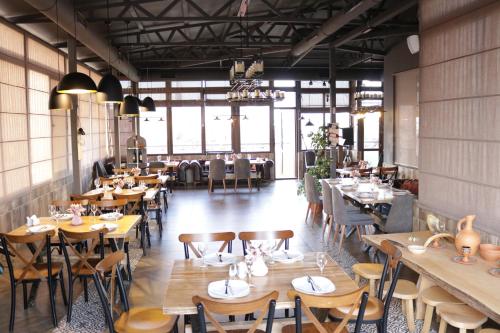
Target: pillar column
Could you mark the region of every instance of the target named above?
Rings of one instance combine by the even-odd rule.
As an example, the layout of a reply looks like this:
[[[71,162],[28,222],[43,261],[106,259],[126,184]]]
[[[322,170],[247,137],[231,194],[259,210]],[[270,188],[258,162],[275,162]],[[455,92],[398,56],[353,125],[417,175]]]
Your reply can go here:
[[[79,154],[78,153],[78,95],[71,95],[72,99],[73,107],[70,111],[70,126],[71,140],[72,160],[73,182],[73,193],[80,194],[82,190],[82,186]],[[69,38],[67,42],[68,52],[68,73],[75,72],[77,71],[76,44],[76,40],[73,38]]]

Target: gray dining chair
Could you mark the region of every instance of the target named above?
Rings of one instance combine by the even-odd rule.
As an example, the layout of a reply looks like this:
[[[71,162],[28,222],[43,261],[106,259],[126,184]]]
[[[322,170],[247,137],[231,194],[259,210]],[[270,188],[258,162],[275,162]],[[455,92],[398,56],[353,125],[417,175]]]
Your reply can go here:
[[[215,159],[210,161],[209,168],[209,184],[208,189],[209,193],[212,192],[213,186],[213,182],[216,181],[222,181],[224,188],[224,192],[226,191],[225,172],[225,161],[222,159]]]
[[[382,232],[387,233],[400,233],[411,232],[413,227],[413,206],[414,196],[411,194],[407,194],[405,195],[394,195],[392,202],[392,206],[386,218],[382,218],[379,227]]]
[[[341,193],[337,187],[333,187],[332,191],[333,201],[333,214],[335,222],[335,227],[333,243],[335,243],[340,229],[339,254],[342,250],[342,245],[345,235],[346,227],[352,227],[357,229],[358,237],[361,241],[361,233],[364,228],[368,225],[373,225],[374,221],[369,215],[363,214],[359,212],[348,212],[345,201]]]
[[[322,201],[320,194],[316,186],[316,178],[312,175],[308,173],[304,173],[304,185],[306,197],[308,204],[305,220],[306,225],[310,210],[312,210],[312,220],[314,224],[314,219],[318,211]]]
[[[189,166],[193,173],[193,181],[194,185],[201,183],[202,177],[202,167],[199,161],[195,160],[193,160],[190,162],[190,166]]]
[[[248,159],[236,159],[234,163],[234,177],[235,179],[234,190],[237,191],[237,184],[239,179],[247,179],[248,187],[250,191],[252,190],[251,179],[251,169],[250,160]]]

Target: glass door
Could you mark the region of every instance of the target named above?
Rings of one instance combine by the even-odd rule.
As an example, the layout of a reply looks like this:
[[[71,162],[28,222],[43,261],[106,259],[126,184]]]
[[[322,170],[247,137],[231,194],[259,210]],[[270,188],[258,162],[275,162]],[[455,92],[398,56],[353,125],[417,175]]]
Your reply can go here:
[[[296,131],[295,114],[295,109],[274,109],[274,125],[275,147],[275,171],[277,179],[296,178],[296,173],[295,132]]]

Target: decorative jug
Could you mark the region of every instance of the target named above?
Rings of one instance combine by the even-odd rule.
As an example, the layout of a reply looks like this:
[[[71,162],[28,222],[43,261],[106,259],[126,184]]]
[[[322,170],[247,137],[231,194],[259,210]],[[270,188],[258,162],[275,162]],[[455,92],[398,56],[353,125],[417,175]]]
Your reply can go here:
[[[252,275],[255,276],[263,276],[267,275],[268,271],[268,269],[267,265],[266,265],[263,257],[261,256],[257,256],[257,257],[251,268]]]
[[[470,255],[471,256],[475,255],[478,250],[480,242],[480,234],[472,229],[472,223],[475,219],[476,215],[468,215],[463,218],[457,223],[457,234],[455,238],[455,245],[457,250],[459,254],[462,254],[462,248],[465,246],[471,248]]]

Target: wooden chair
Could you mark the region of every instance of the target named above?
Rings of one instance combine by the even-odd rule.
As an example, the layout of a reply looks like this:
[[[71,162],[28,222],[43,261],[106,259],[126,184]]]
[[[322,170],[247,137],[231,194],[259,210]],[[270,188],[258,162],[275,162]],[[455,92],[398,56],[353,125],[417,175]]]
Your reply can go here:
[[[140,181],[144,181],[153,179],[157,179],[158,178],[158,174],[149,174],[151,175],[139,176],[135,176],[134,178],[137,184]]]
[[[426,289],[420,293],[421,299],[424,304],[426,304],[426,309],[422,331],[422,333],[429,333],[431,327],[432,319],[435,307],[442,303],[446,303],[463,304],[461,301],[441,288],[437,286],[433,286]]]
[[[80,204],[86,211],[87,214],[88,212],[89,199],[83,199],[81,200],[54,200],[50,203],[53,205],[59,210],[57,211],[64,211],[64,212],[68,209],[69,209],[72,204]]]
[[[80,195],[74,194],[70,195],[70,200],[74,201],[78,201],[87,200],[90,202],[93,201],[97,201],[101,199],[104,194],[105,193],[97,193],[95,194],[84,195]]]
[[[380,167],[379,170],[379,174],[380,178],[384,181],[392,180],[396,180],[398,175],[398,166],[394,166],[396,167]]]
[[[28,309],[27,284],[37,284],[45,279],[48,284],[52,323],[55,328],[58,325],[57,320],[55,297],[57,285],[57,280],[59,280],[64,303],[67,306],[67,301],[63,277],[63,265],[59,262],[52,262],[50,243],[51,238],[56,234],[54,230],[35,234],[21,235],[0,234],[0,239],[2,246],[2,252],[5,256],[9,273],[11,292],[11,305],[10,314],[9,331],[13,331],[14,327],[16,304],[16,287],[21,283],[23,287],[23,301],[24,309]],[[30,251],[31,257],[28,257],[25,252],[20,249],[24,244]],[[42,260],[45,252],[46,262]]]
[[[144,204],[144,200],[145,192],[139,192],[135,194],[121,194],[113,193],[114,201],[122,200],[126,200],[127,204],[125,210],[127,215],[141,215],[141,219],[139,223],[136,227],[136,239],[138,236],[138,231],[141,234],[140,243],[143,250],[143,255],[146,256],[146,239],[149,247],[151,247],[149,226],[148,221],[145,214]],[[124,246],[125,253],[127,254],[127,262],[129,259],[129,249],[128,251],[129,242],[126,238]]]
[[[265,240],[280,240],[276,247],[276,250],[280,248],[284,244],[286,250],[290,249],[289,248],[289,239],[294,237],[294,233],[292,230],[281,230],[277,231],[263,231],[245,232],[241,232],[237,235],[242,242],[244,255],[248,254],[247,253],[247,249],[248,243],[252,241]]]
[[[145,213],[148,215],[149,212],[154,212],[156,220],[159,229],[160,239],[162,236],[163,227],[162,220],[162,208],[160,194],[161,194],[162,184],[161,180],[156,178],[157,179],[147,179],[143,181],[148,188],[153,188],[159,191],[158,192],[153,200],[149,200],[145,201]],[[164,199],[166,200],[166,196]]]
[[[216,301],[199,296],[195,296],[191,299],[197,308],[200,331],[202,333],[207,333],[206,319],[208,319],[217,332],[221,333],[230,332],[246,332],[243,330],[225,330],[223,326],[216,320],[212,314],[231,316],[244,315],[260,311],[260,314],[255,321],[249,322],[249,328],[246,333],[264,333],[264,331],[257,329],[267,315],[266,330],[265,332],[270,333],[272,330],[276,300],[280,294],[276,291],[273,291],[268,294],[254,300],[244,301],[239,303],[232,301],[228,302],[220,301]]]
[[[113,172],[115,175],[119,175],[127,173],[127,174],[131,174],[132,170],[131,168],[113,168]]]
[[[104,185],[112,186],[114,181],[113,179],[103,177],[99,177],[100,179],[101,186],[106,186]]]
[[[378,333],[387,333],[387,324],[391,303],[401,269],[403,265],[400,260],[402,255],[400,250],[396,248],[393,244],[386,240],[381,242],[381,251],[386,254],[386,258],[381,277],[377,297],[369,296],[362,322],[365,324],[376,324]],[[329,317],[333,320],[340,320],[350,311],[350,307],[337,307],[329,311]],[[390,272],[392,272],[392,280],[389,288],[384,296],[384,288],[385,282],[388,278]],[[352,315],[356,315],[355,311]]]
[[[368,299],[367,287],[365,286],[351,292],[342,295],[328,296],[319,296],[302,293],[295,290],[288,291],[288,298],[295,301],[295,324],[287,325],[282,328],[282,333],[299,333],[303,332],[336,333],[347,332],[346,326],[352,318],[356,318],[356,323],[354,332],[359,333],[361,328]],[[325,309],[337,308],[342,307],[348,309],[340,322],[325,322],[321,323],[313,313],[310,308]],[[311,323],[302,323],[302,311],[310,322]]]
[[[164,333],[172,331],[177,332],[177,316],[164,315],[161,308],[145,307],[125,308],[123,312],[119,313],[119,310],[115,310],[118,314],[118,319],[114,322],[113,315],[115,314],[114,299],[115,281],[120,283],[120,264],[124,257],[124,253],[120,250],[109,255],[95,266],[96,271],[93,276],[108,326],[110,332],[126,333],[127,332],[142,333]],[[107,291],[104,286],[108,275],[110,280],[109,285],[110,296],[108,297]],[[124,294],[125,299],[128,297]],[[129,300],[126,300],[127,305]]]
[[[252,191],[251,176],[251,171],[250,160],[248,159],[237,159],[234,163],[234,183],[235,181],[234,187],[235,185],[234,190],[237,191],[237,184],[239,179],[247,179],[248,187],[249,191]]]
[[[362,169],[358,169],[358,171],[361,177],[368,177],[373,173],[373,169],[371,166],[370,168]]]
[[[157,167],[159,168],[150,167],[149,170],[150,174],[160,174],[163,176],[167,176],[167,179],[166,184],[163,188],[163,183],[160,191],[162,195],[164,203],[163,204],[165,209],[168,209],[167,195],[168,191],[172,192],[171,186],[167,185],[170,183],[171,178],[169,174],[169,168],[167,167]]]
[[[460,333],[466,333],[468,329],[473,330],[477,332],[488,319],[485,315],[467,305],[463,304],[446,303],[437,304],[436,313],[442,317],[441,318],[439,329],[439,333],[446,333],[448,325],[458,328]]]
[[[84,300],[88,303],[88,279],[94,277],[96,264],[104,258],[104,235],[109,231],[106,229],[84,232],[72,231],[60,228],[59,235],[67,268],[67,272],[69,283],[69,303],[67,315],[67,321],[70,322],[72,317],[73,291],[74,284],[77,279],[83,280],[84,294]],[[123,295],[126,293],[122,282],[118,285],[123,301]],[[70,254],[68,247],[71,251],[72,255],[76,256],[78,260],[72,264]],[[91,244],[85,247],[76,245],[85,242]],[[99,253],[96,257],[94,249]],[[124,303],[124,306],[128,307],[128,303]]]
[[[193,244],[193,242],[223,242],[218,252],[223,252],[227,248],[228,253],[232,253],[232,242],[236,236],[234,232],[219,232],[221,233],[189,234],[180,234],[178,238],[180,242],[182,242],[184,246],[185,259],[189,259],[190,255],[188,254],[190,249],[197,258],[201,258],[202,256]]]

